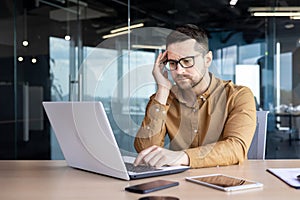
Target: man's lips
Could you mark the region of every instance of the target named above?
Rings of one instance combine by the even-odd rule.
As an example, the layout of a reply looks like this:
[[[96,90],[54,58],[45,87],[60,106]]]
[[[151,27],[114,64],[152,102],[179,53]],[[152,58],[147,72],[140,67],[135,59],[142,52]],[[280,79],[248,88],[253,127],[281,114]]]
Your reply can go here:
[[[177,76],[176,79],[178,81],[183,81],[190,80],[189,77],[183,76]]]
[[[180,81],[186,81],[190,79],[185,78],[179,78],[175,80]]]

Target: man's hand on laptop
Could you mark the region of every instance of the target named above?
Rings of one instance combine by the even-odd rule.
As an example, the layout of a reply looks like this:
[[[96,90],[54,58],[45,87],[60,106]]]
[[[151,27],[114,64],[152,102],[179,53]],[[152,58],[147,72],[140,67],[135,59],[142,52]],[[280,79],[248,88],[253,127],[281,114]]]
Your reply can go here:
[[[145,149],[139,153],[134,163],[134,165],[146,164],[147,165],[158,167],[165,166],[163,165],[171,166],[188,165],[189,163],[189,159],[187,154],[183,151],[172,151],[155,145]]]

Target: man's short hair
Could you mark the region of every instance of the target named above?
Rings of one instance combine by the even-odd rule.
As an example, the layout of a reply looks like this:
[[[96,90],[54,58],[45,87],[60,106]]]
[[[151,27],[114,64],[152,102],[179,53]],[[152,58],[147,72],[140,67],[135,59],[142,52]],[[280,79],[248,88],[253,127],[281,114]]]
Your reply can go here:
[[[178,27],[170,33],[167,37],[166,42],[166,46],[167,46],[173,43],[181,42],[185,41],[189,39],[195,39],[196,41],[199,45],[196,45],[195,48],[197,50],[202,50],[205,55],[207,53],[209,49],[208,38],[206,31],[204,29],[200,28],[195,25],[189,24],[185,24],[187,25],[180,26]]]

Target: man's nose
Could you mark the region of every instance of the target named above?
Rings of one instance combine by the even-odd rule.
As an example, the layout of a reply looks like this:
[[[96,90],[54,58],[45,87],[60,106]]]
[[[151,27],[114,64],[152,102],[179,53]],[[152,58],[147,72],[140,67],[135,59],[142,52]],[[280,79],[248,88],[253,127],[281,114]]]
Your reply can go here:
[[[185,68],[180,65],[182,64],[178,63],[177,64],[176,73],[179,74],[181,74],[185,72]]]

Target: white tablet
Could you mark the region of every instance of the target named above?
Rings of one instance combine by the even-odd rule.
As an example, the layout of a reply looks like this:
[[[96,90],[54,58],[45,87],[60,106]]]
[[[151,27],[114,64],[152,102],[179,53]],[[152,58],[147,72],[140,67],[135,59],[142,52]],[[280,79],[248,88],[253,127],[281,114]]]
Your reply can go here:
[[[189,181],[203,185],[207,186],[224,191],[234,191],[247,189],[254,188],[258,188],[263,186],[263,184],[255,181],[246,180],[242,178],[234,177],[222,174],[208,174],[210,175],[205,175],[189,177],[186,177],[186,180]]]

